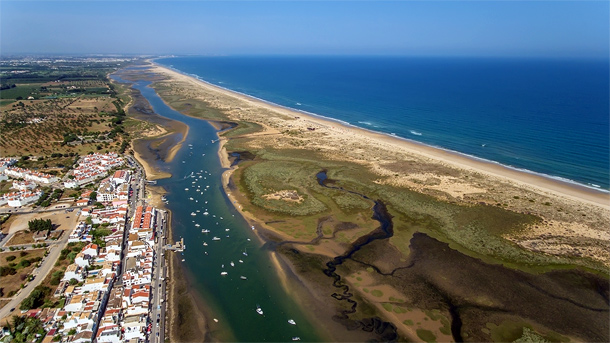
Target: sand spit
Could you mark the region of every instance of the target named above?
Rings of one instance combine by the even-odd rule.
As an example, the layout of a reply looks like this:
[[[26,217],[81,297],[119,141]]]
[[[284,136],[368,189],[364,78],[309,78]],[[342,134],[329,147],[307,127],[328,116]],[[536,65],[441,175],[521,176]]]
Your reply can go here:
[[[480,203],[493,204],[518,212],[534,214],[544,218],[546,229],[558,235],[562,229],[546,222],[557,221],[568,225],[579,224],[579,234],[588,237],[603,237],[587,240],[589,247],[579,252],[580,256],[588,257],[610,266],[610,257],[607,252],[608,240],[602,233],[607,232],[607,226],[610,221],[610,195],[603,192],[482,161],[444,150],[346,125],[341,123],[294,111],[212,85],[154,64],[150,70],[172,81],[171,95],[182,98],[201,100],[223,111],[230,120],[253,122],[261,125],[265,130],[248,136],[257,138],[249,143],[252,149],[270,146],[281,148],[317,150],[330,160],[343,160],[361,164],[379,176],[379,182],[412,189],[451,202],[476,204]],[[556,255],[562,246],[554,244],[539,245],[534,249],[529,242],[540,238],[540,232],[532,230],[525,230],[521,233],[507,238],[527,249]],[[223,146],[219,154],[224,167],[230,166]],[[227,184],[232,170],[228,170],[223,177],[223,183]],[[570,244],[565,239],[561,244]]]
[[[171,87],[164,87],[164,93],[172,98],[200,100],[222,110],[230,120],[256,123],[264,127],[262,132],[240,135],[247,141],[245,150],[268,147],[315,150],[331,160],[340,160],[358,163],[380,177],[376,182],[418,191],[452,203],[467,204],[485,203],[523,213],[531,213],[541,217],[542,221],[506,238],[529,250],[561,256],[564,248],[578,246],[577,256],[588,257],[609,265],[607,225],[610,218],[607,194],[521,172],[399,139],[340,124],[275,106],[204,83],[164,68],[153,67],[155,75],[164,76],[161,86],[171,79]],[[457,294],[453,301],[464,299],[460,292],[472,293],[470,289],[462,289],[454,284],[444,284],[453,277],[439,279],[438,275],[449,275],[458,269],[450,263],[459,258],[469,262],[461,266],[477,264],[467,275],[475,277],[468,283],[485,278],[484,284],[493,280],[509,288],[500,294],[509,294],[513,291],[515,275],[501,276],[509,273],[537,277],[494,265],[486,265],[480,261],[455,252],[442,243],[423,234],[417,234],[411,239],[413,260],[424,264],[415,269],[404,269],[410,263],[398,257],[384,258],[398,253],[390,243],[380,241],[370,246],[363,258],[376,268],[404,274],[399,278],[410,278],[413,282],[408,288],[419,287],[423,276],[430,282],[441,282],[437,287]],[[367,301],[357,303],[365,314],[367,304],[373,304],[379,312],[392,306],[391,321],[395,323],[403,336],[415,339],[413,330],[408,323],[413,320],[419,328],[419,317],[426,319],[416,308],[408,316],[404,311],[411,311],[401,304],[409,298],[398,301],[398,293],[409,294],[397,278],[375,275],[375,283],[360,275],[363,266],[350,261],[343,266],[342,274],[350,275],[357,280],[349,282]],[[293,249],[282,249],[272,261],[287,277],[297,270],[306,274],[298,276],[299,287],[296,278],[280,278],[292,288],[319,295],[334,291],[318,269],[308,267],[338,254],[341,247],[321,249],[316,245],[316,254],[295,254]],[[291,240],[241,209],[250,203],[244,195],[237,192],[230,177],[236,168],[231,168],[225,145],[227,138],[221,137],[220,158],[224,167],[229,168],[223,175],[223,185],[231,201],[250,223],[255,225],[260,238],[275,237],[280,240]],[[434,259],[416,258],[417,253],[427,254],[437,248],[433,255],[453,254],[451,258],[441,259],[447,266],[445,271],[436,270],[438,262]],[[316,304],[318,320],[328,321],[333,309],[322,310],[331,303]],[[447,329],[435,324],[431,326],[421,325],[427,330],[448,336]],[[553,322],[554,318],[542,315],[537,324],[564,327]],[[539,307],[521,311],[518,305],[512,311],[525,319]],[[511,304],[512,300],[498,299],[494,306]],[[481,288],[476,294],[495,296],[486,288]],[[432,300],[437,291],[420,290]],[[541,299],[541,293],[532,291],[531,299]],[[375,287],[377,292],[369,294],[364,285]],[[500,322],[504,318],[500,312],[493,321]],[[545,240],[550,235],[560,237],[554,241]],[[588,313],[582,316],[584,322],[592,318]],[[480,329],[473,323],[471,335]],[[488,272],[481,274],[477,268],[485,268]],[[547,300],[555,306],[556,300],[551,297]],[[446,319],[451,314],[442,312]],[[595,327],[605,327],[596,322]],[[432,312],[429,317],[438,317]]]

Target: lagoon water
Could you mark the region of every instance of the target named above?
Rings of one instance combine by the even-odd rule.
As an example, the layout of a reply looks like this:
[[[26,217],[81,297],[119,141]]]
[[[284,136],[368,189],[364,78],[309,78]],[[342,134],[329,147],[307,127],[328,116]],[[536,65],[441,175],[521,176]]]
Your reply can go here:
[[[155,60],[161,64],[217,85],[287,107],[343,121],[353,125],[405,138],[503,164],[509,166],[575,182],[607,191],[610,187],[609,156],[609,69],[607,60],[516,59],[360,57],[178,57]]]
[[[168,118],[184,122],[191,128],[183,145],[171,163],[159,162],[161,169],[171,173],[173,177],[157,181],[167,191],[168,209],[172,211],[172,226],[174,230],[174,239],[184,238],[187,249],[183,253],[184,265],[188,271],[191,286],[198,290],[210,311],[211,317],[219,320],[218,324],[211,323],[213,328],[222,328],[213,335],[227,341],[262,342],[288,341],[297,336],[304,341],[320,341],[315,328],[307,319],[290,295],[283,288],[267,251],[261,250],[260,244],[248,224],[239,214],[224,193],[221,183],[222,168],[218,156],[218,137],[214,128],[205,121],[182,115],[168,107],[159,97],[153,89],[147,86],[150,82],[139,82],[134,85],[150,103],[156,113]],[[257,304],[262,308],[264,315],[256,314]],[[288,324],[288,319],[293,319],[297,325]],[[202,229],[209,229],[211,233],[202,233]],[[220,276],[223,271],[227,272],[227,276]],[[245,276],[248,280],[242,280],[239,276]],[[212,240],[216,235],[220,240]]]

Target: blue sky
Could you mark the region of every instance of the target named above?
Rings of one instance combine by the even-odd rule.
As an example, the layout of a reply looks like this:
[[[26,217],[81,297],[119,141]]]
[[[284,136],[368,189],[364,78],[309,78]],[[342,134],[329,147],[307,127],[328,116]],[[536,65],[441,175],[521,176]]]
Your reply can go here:
[[[18,53],[86,53],[193,54],[215,55],[234,54],[329,54],[441,56],[608,57],[609,43],[609,3],[605,1],[422,1],[368,2],[282,1],[278,2],[200,1],[173,2],[167,1],[2,1],[0,5],[0,51],[2,55]]]

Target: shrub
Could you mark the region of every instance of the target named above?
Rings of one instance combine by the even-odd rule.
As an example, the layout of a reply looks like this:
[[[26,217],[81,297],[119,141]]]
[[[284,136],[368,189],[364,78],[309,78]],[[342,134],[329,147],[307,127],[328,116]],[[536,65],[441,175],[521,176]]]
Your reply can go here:
[[[18,267],[23,268],[27,267],[31,265],[31,262],[27,259],[23,259],[25,260],[20,261],[18,265]]]
[[[14,275],[18,272],[15,269],[9,266],[4,266],[0,267],[0,276],[3,276]]]
[[[7,256],[6,259],[6,261],[10,262],[11,261],[15,260],[16,258],[16,256]]]

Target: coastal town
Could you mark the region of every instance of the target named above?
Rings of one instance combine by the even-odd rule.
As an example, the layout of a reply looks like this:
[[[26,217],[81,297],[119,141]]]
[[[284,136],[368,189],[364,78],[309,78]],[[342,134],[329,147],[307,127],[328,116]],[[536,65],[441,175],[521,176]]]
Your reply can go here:
[[[3,234],[0,242],[2,261],[16,261],[2,267],[3,278],[19,272],[19,268],[23,263],[12,257],[17,250],[23,256],[29,256],[32,252],[43,248],[45,256],[37,261],[18,289],[8,293],[3,282],[2,306],[0,313],[4,325],[22,325],[1,331],[0,341],[9,342],[16,335],[27,335],[26,328],[36,330],[34,342],[163,342],[165,338],[165,286],[167,271],[163,250],[167,226],[167,213],[147,204],[143,198],[146,182],[140,165],[132,157],[110,152],[80,156],[72,169],[62,178],[52,175],[14,166],[21,156],[0,159],[0,180],[12,183],[12,191],[0,196],[0,210],[4,222],[10,217],[55,214],[73,216],[72,226],[57,228],[53,220],[31,219],[28,229]],[[43,209],[40,200],[70,189],[80,191],[72,196],[60,196]],[[38,230],[32,224],[38,221],[50,224]],[[65,259],[69,262],[63,269],[52,269]],[[49,275],[54,289],[42,285]],[[31,241],[24,244],[22,234],[33,236]],[[16,238],[22,238],[17,244],[13,244]]]

